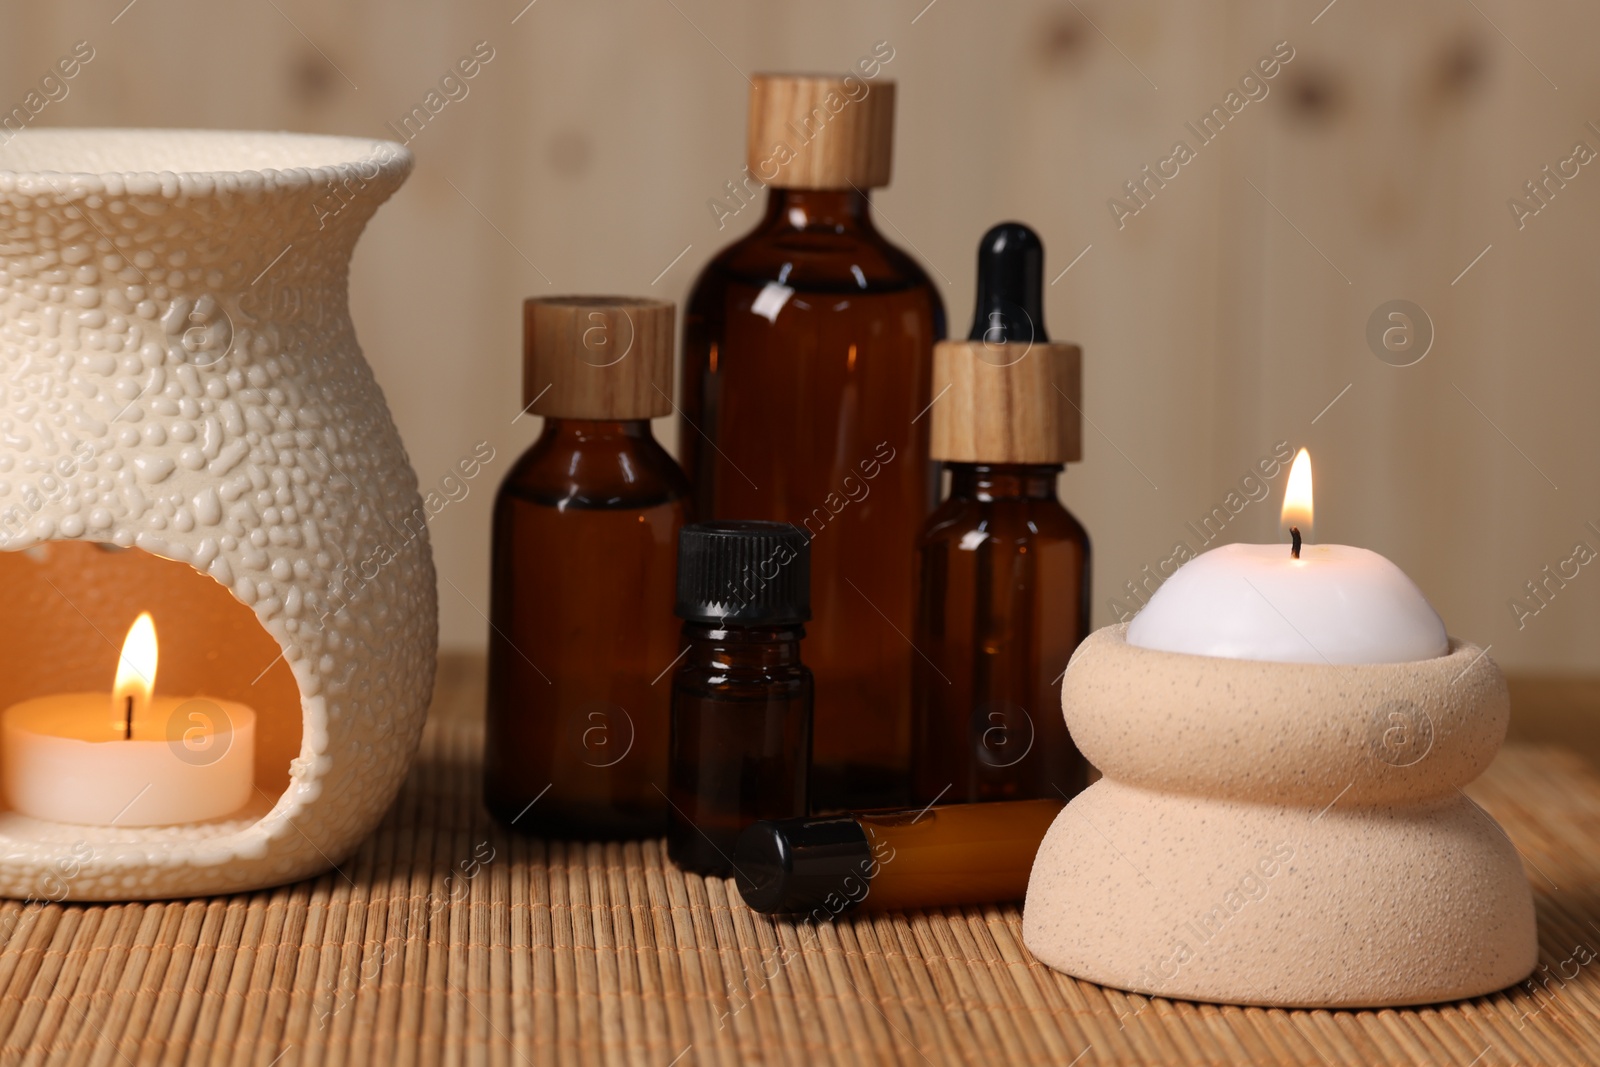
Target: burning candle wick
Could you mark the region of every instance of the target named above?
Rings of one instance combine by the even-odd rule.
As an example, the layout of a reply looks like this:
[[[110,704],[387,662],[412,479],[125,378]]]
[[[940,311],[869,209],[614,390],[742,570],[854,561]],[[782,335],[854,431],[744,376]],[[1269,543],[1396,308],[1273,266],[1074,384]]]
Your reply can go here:
[[[134,698],[131,694],[125,697],[124,740],[131,740],[133,728]]]
[[[1294,559],[1299,559],[1302,545],[1302,539],[1300,531],[1297,526],[1291,526],[1290,530],[1292,541],[1291,554]]]

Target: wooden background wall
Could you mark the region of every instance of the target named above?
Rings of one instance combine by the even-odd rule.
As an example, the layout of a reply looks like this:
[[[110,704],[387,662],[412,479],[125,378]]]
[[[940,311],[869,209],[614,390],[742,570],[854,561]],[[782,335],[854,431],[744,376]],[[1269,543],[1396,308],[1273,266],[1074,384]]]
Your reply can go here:
[[[682,299],[700,266],[756,213],[751,208],[720,232],[706,201],[741,170],[747,72],[765,69],[843,70],[887,40],[901,94],[894,185],[878,197],[881,227],[929,264],[956,325],[970,314],[973,245],[992,221],[1020,217],[1044,233],[1051,276],[1084,254],[1047,292],[1051,332],[1085,345],[1086,458],[1063,479],[1064,497],[1095,538],[1096,624],[1113,619],[1112,599],[1170,552],[1278,440],[1309,445],[1316,459],[1319,539],[1365,545],[1391,556],[1418,581],[1455,631],[1519,671],[1600,672],[1600,566],[1586,566],[1520,621],[1508,602],[1583,542],[1600,548],[1600,362],[1595,357],[1600,165],[1584,166],[1519,228],[1507,201],[1582,141],[1600,151],[1600,8],[1579,1],[1445,0],[1400,5],[1373,0],[1059,0],[743,3],[727,0],[499,0],[473,3],[147,0],[32,4],[6,0],[0,43],[0,106],[11,107],[80,39],[96,54],[40,124],[281,128],[382,136],[481,40],[494,59],[413,141],[417,172],[363,239],[353,271],[354,319],[426,488],[485,438],[499,453],[467,497],[434,520],[445,643],[483,644],[488,516],[495,483],[538,428],[518,414],[520,298],[559,291],[654,293]],[[1187,131],[1281,40],[1295,57],[1195,158],[1119,227],[1107,202]],[[1422,305],[1437,331],[1426,359],[1402,369],[1377,360],[1364,339],[1369,314],[1396,297]],[[1277,499],[1244,508],[1226,539],[1275,540]]]

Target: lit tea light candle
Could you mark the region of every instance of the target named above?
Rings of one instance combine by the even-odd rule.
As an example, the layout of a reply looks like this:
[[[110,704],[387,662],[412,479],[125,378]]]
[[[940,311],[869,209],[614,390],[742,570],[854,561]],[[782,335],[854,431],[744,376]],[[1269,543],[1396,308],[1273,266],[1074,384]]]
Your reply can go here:
[[[1301,448],[1291,468],[1280,518],[1292,541],[1289,545],[1229,544],[1205,553],[1184,564],[1157,591],[1128,627],[1127,643],[1150,649],[1230,658],[1299,663],[1359,664],[1415,661],[1445,655],[1449,645],[1443,621],[1414,582],[1389,559],[1361,547],[1312,544],[1313,497],[1310,456]]]
[[[59,694],[23,701],[7,708],[0,719],[3,754],[0,765],[6,802],[18,813],[43,820],[89,825],[144,826],[199,822],[232,814],[249,802],[253,785],[255,711],[244,704],[201,697],[183,698],[153,695],[159,649],[153,619],[145,612],[134,622],[125,641],[111,692]]]

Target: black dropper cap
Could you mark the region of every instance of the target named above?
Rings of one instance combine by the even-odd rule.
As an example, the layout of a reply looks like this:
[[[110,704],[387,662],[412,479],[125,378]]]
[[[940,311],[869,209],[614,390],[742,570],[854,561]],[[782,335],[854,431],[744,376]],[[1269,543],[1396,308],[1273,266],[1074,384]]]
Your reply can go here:
[[[809,538],[803,530],[785,523],[745,520],[700,523],[687,526],[680,530],[675,614],[684,620],[716,625],[779,626],[803,623],[811,618]]]
[[[1031,228],[1019,222],[1002,222],[987,231],[980,242],[978,251],[977,292],[973,321],[968,340],[994,343],[1015,343],[1048,342],[1043,312],[1043,276],[1044,252],[1041,240]]]
[[[859,823],[851,816],[758,821],[745,829],[737,839],[732,860],[741,896],[752,909],[765,913],[799,913],[824,908],[836,914],[865,896],[875,867],[869,842]]]

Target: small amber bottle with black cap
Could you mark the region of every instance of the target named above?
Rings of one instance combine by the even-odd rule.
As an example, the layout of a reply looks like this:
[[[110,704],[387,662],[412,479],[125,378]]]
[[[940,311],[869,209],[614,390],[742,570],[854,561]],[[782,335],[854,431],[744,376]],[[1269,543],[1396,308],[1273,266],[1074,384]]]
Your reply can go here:
[[[933,389],[942,399],[930,410],[932,454],[950,473],[950,494],[928,519],[917,541],[919,588],[913,667],[914,795],[918,804],[1072,797],[1086,785],[1087,765],[1066,730],[1060,702],[1061,676],[1089,624],[1090,548],[1087,532],[1057,499],[1056,482],[1064,464],[1080,459],[1081,352],[1079,346],[1049,341],[1043,316],[1043,246],[1034,231],[1019,223],[1002,223],[985,234],[978,252],[978,298],[969,338],[935,346]]]
[[[651,434],[650,419],[670,413],[674,307],[669,301],[578,296],[534,299],[525,302],[524,402],[545,421],[537,441],[507,474],[494,503],[484,795],[492,814],[517,831],[555,837],[594,839],[657,836],[665,830],[669,692],[661,677],[681,650],[673,612],[678,532],[690,514],[687,477]]]
[[[948,805],[891,812],[876,812],[755,823],[738,838],[733,854],[738,889],[748,906],[764,913],[807,913],[819,922],[849,909],[896,910],[1019,900],[1024,896],[1034,857],[1048,828],[1063,807],[1061,800],[1042,800]]]
[[[683,657],[672,679],[668,855],[681,868],[703,874],[727,875],[733,872],[732,851],[739,833],[756,820],[799,817],[807,813],[812,727],[813,680],[799,653],[810,611],[810,544],[804,533],[787,524],[756,521],[723,521],[686,526],[679,537],[677,613],[683,620]]]

